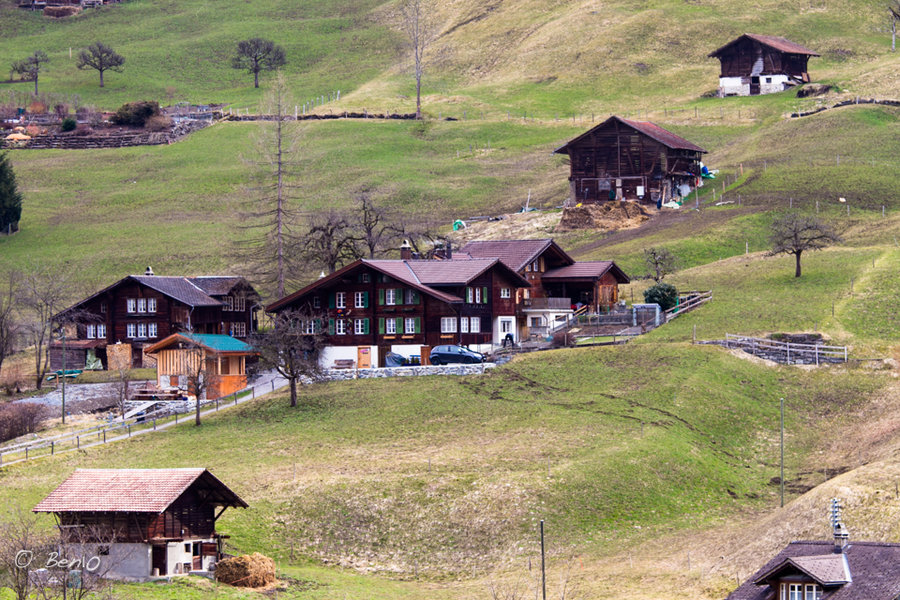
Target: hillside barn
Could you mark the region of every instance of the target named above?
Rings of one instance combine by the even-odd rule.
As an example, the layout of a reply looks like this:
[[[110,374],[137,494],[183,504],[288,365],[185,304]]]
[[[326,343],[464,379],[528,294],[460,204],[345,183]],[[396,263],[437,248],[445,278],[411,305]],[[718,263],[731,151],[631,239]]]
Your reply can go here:
[[[666,202],[673,197],[686,196],[698,183],[701,172],[701,157],[706,150],[652,123],[633,121],[614,116],[555,150],[556,154],[567,154],[571,160],[569,204],[574,205],[579,203],[592,204],[610,200],[633,200],[657,203]]]
[[[721,61],[720,84],[718,92],[719,97],[756,95],[780,92],[790,87],[811,81],[807,69],[808,58],[819,54],[784,38],[751,34],[744,34],[708,55]]]

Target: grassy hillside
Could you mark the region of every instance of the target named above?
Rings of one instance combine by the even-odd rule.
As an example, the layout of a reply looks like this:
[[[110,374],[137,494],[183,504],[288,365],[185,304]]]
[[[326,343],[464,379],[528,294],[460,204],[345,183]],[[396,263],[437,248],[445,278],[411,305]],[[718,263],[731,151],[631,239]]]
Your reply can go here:
[[[589,560],[639,550],[642,544],[673,532],[708,527],[733,514],[773,506],[777,489],[769,481],[777,472],[777,396],[788,396],[789,479],[801,486],[806,459],[827,435],[827,425],[842,411],[863,409],[887,379],[883,374],[849,378],[842,370],[812,373],[790,368],[772,368],[737,358],[720,348],[637,344],[623,348],[587,349],[528,356],[480,377],[373,380],[327,384],[306,389],[302,408],[290,410],[284,397],[259,401],[208,420],[200,429],[188,426],[119,444],[8,469],[0,473],[0,497],[6,505],[32,505],[75,468],[96,466],[145,467],[205,465],[247,500],[251,509],[228,511],[220,523],[235,551],[259,550],[277,557],[283,570],[316,580],[336,577],[306,563],[308,559],[415,581],[421,597],[443,597],[443,593],[467,588],[474,597],[487,597],[487,581],[536,560],[536,520],[546,519],[554,568],[576,555]],[[365,597],[395,592],[375,576],[360,587],[335,583],[302,597]],[[302,560],[296,564],[289,559],[291,541]]]

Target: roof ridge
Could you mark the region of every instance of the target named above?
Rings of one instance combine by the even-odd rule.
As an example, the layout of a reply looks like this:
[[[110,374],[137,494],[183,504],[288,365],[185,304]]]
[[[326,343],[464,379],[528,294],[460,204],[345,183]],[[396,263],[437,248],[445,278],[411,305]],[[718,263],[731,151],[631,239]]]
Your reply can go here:
[[[409,260],[401,259],[401,261],[407,269],[412,275],[415,281],[420,285],[424,285],[420,279],[409,264]]]

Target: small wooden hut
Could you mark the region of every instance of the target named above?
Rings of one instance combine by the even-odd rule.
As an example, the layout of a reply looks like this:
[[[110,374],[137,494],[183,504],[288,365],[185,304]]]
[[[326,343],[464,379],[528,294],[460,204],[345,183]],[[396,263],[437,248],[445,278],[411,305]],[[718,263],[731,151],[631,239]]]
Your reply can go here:
[[[158,385],[162,389],[179,389],[191,394],[196,394],[197,379],[202,380],[204,389],[200,390],[203,399],[214,399],[226,396],[242,389],[247,386],[246,364],[247,358],[256,355],[252,347],[242,341],[227,335],[210,334],[176,333],[145,349],[147,354],[156,356]]]
[[[807,69],[808,58],[819,54],[785,38],[752,34],[744,34],[708,55],[712,58],[718,58],[721,64],[720,83],[718,93],[719,97],[756,95],[780,92],[790,87],[811,81]]]

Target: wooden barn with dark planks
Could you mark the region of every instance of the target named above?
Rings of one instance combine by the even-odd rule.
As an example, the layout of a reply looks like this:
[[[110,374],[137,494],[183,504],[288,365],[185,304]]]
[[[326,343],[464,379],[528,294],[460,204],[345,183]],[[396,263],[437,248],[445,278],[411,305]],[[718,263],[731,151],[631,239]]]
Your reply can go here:
[[[171,468],[167,469],[78,469],[34,508],[34,512],[53,513],[56,517],[63,546],[71,546],[71,555],[99,556],[101,563],[95,574],[114,579],[145,580],[151,577],[212,570],[222,554],[222,536],[216,532],[215,523],[227,507],[247,508],[247,504],[205,468]]]
[[[709,58],[718,58],[721,64],[720,83],[718,93],[719,97],[756,95],[780,92],[799,84],[808,83],[810,79],[807,69],[808,59],[819,54],[785,38],[781,37],[752,34],[744,34],[709,54]]]
[[[569,204],[574,205],[579,203],[592,204],[612,200],[634,200],[657,203],[679,196],[686,196],[698,183],[701,172],[701,157],[706,150],[653,123],[628,120],[614,116],[557,149],[553,153],[568,155],[571,163]]]

